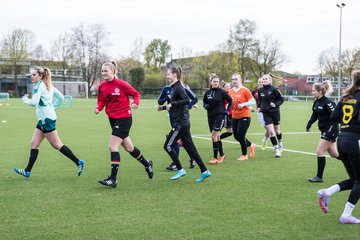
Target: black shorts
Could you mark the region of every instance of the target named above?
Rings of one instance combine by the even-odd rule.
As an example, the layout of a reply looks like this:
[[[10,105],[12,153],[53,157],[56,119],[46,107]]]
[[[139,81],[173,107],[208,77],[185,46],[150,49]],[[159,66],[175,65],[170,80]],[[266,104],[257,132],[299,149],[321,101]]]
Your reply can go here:
[[[221,131],[222,127],[223,128],[225,120],[223,115],[221,116],[219,116],[215,118],[208,118],[208,124],[210,132],[215,131]]]
[[[266,125],[272,124],[275,125],[279,125],[280,123],[280,112],[278,108],[275,112],[263,112],[263,116],[265,124]]]
[[[110,124],[112,128],[112,135],[116,136],[122,139],[124,139],[129,136],[130,129],[132,124],[132,117],[128,117],[128,118],[115,119],[109,118]]]
[[[225,115],[225,121],[224,126],[226,129],[231,128],[232,128],[232,119],[231,115]]]
[[[53,131],[56,130],[56,120],[52,120],[48,118],[44,119],[46,120],[39,120],[36,126],[36,128],[43,132],[44,133],[48,133]]]
[[[334,130],[329,132],[329,128],[331,127],[325,129],[324,131],[321,131],[321,139],[328,141],[332,143],[336,142],[336,138],[338,137],[339,129],[337,125],[335,128],[336,129],[332,129]]]

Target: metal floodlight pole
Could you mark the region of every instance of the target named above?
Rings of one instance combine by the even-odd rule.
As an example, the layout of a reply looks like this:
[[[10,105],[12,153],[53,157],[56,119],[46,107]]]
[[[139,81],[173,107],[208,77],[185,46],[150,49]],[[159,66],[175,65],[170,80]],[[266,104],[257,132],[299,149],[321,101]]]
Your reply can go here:
[[[341,60],[341,49],[342,31],[342,10],[346,5],[343,3],[339,4],[336,4],[337,7],[340,8],[340,22],[339,39],[339,48],[338,65],[338,101],[340,101],[341,93],[341,81],[342,77]]]

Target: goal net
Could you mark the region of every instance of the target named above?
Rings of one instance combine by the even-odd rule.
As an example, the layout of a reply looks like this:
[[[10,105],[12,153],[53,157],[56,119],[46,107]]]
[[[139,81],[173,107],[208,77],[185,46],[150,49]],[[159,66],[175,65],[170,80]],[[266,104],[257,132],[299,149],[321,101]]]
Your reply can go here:
[[[70,96],[73,98],[88,98],[88,83],[86,82],[66,82],[56,81],[52,81],[52,84],[65,96]]]

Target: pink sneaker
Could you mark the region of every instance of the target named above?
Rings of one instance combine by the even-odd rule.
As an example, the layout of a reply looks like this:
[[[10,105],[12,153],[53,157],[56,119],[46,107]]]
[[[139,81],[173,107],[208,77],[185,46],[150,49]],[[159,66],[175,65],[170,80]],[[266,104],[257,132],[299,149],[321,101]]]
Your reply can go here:
[[[342,224],[360,224],[360,220],[352,216],[342,216],[339,218],[339,222]]]
[[[327,213],[328,211],[328,204],[329,198],[325,193],[325,189],[321,189],[317,191],[317,195],[319,198],[319,205],[323,213]]]

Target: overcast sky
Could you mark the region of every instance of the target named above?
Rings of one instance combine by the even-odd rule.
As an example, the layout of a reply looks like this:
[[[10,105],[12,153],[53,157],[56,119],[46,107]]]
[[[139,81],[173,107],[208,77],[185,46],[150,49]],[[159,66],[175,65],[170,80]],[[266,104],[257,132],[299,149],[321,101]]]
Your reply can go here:
[[[335,5],[344,2],[346,6],[343,10],[342,50],[360,46],[360,0],[246,0],[184,0],[178,1],[156,0],[1,0],[0,5],[0,29],[2,35],[16,28],[30,29],[36,36],[36,42],[48,49],[52,40],[69,29],[82,23],[87,24],[102,24],[109,33],[109,39],[112,44],[110,55],[114,57],[129,56],[136,38],[142,38],[145,45],[155,38],[160,38],[168,41],[172,47],[172,56],[177,59],[182,48],[189,48],[194,53],[207,52],[215,49],[218,44],[224,42],[228,39],[230,28],[237,24],[239,20],[245,18],[255,21],[258,27],[257,34],[259,38],[264,34],[270,34],[281,43],[281,48],[289,60],[282,65],[281,69],[290,72],[300,72],[304,74],[310,74],[317,73],[317,59],[321,51],[331,47],[339,47],[340,9]]]

